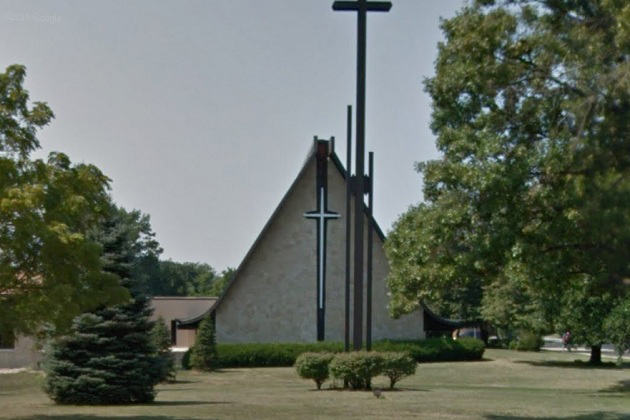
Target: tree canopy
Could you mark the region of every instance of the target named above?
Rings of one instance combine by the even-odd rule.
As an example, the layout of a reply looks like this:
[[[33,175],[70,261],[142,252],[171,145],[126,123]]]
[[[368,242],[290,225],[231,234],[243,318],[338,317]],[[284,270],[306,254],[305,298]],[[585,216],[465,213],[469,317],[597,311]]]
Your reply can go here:
[[[12,337],[17,333],[31,334],[50,323],[58,332],[70,327],[73,318],[79,314],[105,306],[127,301],[129,297],[126,280],[132,276],[136,285],[142,285],[149,295],[165,295],[184,296],[220,294],[234,269],[228,269],[219,274],[208,264],[165,261],[159,259],[161,249],[150,226],[149,217],[136,210],[128,211],[116,207],[109,196],[110,180],[94,165],[72,163],[68,156],[59,152],[50,153],[47,160],[33,158],[32,153],[41,147],[36,132],[50,123],[55,116],[45,102],[30,102],[29,93],[23,86],[27,71],[23,65],[12,65],[0,74],[0,337]]]
[[[442,158],[417,165],[423,175],[425,202],[410,209],[395,225],[386,248],[393,268],[388,282],[393,295],[392,308],[397,313],[409,311],[425,300],[445,315],[483,318],[496,324],[539,331],[570,327],[575,340],[597,347],[603,341],[602,324],[612,308],[626,298],[630,263],[630,3],[614,0],[515,0],[511,1],[478,1],[442,23],[445,41],[440,43],[435,75],[424,82],[433,102],[432,126]]]
[[[234,272],[234,268],[228,268],[219,273],[207,263],[179,262],[169,260],[161,260],[157,257],[147,256],[141,260],[137,268],[140,275],[147,279],[148,293],[154,296],[219,296]]]
[[[40,147],[36,131],[48,124],[55,115],[44,102],[29,102],[29,92],[23,88],[26,69],[19,65],[12,65],[0,74],[0,321],[0,333],[31,332],[46,321],[60,327],[69,325],[74,316],[99,305],[118,302],[127,298],[128,294],[120,285],[116,276],[101,269],[101,247],[86,236],[87,232],[97,224],[109,205],[109,180],[97,167],[87,164],[73,164],[65,154],[56,152],[50,154],[47,161],[32,158],[31,153]]]

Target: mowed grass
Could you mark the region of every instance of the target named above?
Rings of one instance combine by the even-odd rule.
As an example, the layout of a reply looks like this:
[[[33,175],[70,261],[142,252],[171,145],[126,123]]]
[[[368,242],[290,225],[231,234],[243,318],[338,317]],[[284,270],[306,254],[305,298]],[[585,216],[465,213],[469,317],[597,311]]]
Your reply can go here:
[[[564,353],[524,353],[500,350],[487,350],[485,361],[471,362],[422,364],[414,377],[404,379],[395,391],[385,391],[379,400],[369,392],[334,390],[327,381],[321,391],[316,391],[313,381],[300,380],[292,368],[231,369],[209,374],[182,372],[178,374],[178,383],[160,386],[156,404],[137,406],[82,407],[54,405],[41,390],[42,374],[26,373],[0,375],[0,418],[24,420],[115,420],[180,420],[203,419],[239,420],[250,419],[272,420],[295,419],[414,419],[437,420],[472,419],[497,420],[562,419],[595,420],[630,420],[630,367],[619,369],[614,367],[594,368],[572,362],[585,357]],[[374,385],[387,387],[386,378],[377,378]]]

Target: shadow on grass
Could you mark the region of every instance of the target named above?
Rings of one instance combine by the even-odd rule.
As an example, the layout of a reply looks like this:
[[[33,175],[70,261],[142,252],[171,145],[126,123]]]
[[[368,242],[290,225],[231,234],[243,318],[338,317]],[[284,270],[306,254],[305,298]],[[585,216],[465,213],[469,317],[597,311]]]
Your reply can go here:
[[[69,415],[66,414],[62,415],[40,415],[21,417],[14,418],[17,420],[194,420],[191,418],[178,417],[170,416],[112,416],[104,415],[106,416],[88,415]],[[217,419],[207,419],[210,420],[219,420]]]
[[[591,413],[583,414],[578,416],[560,417],[536,417],[514,416],[509,416],[498,414],[489,414],[485,416],[486,419],[491,420],[630,420],[630,414],[612,413],[601,411]]]
[[[600,391],[600,392],[605,393],[630,393],[630,380],[621,380],[623,381],[619,381],[616,385],[614,385],[609,388]]]
[[[223,375],[227,375],[242,372],[253,369],[258,368],[274,368],[273,366],[269,366],[257,367],[253,366],[251,367],[223,367],[210,371],[204,372],[196,371],[192,371],[201,374],[205,374],[216,375],[214,374]]]
[[[222,401],[156,401],[149,404],[138,405],[140,406],[149,407],[158,407],[163,406],[161,407],[172,406],[188,406],[211,405],[224,405],[233,404],[232,402]]]
[[[501,415],[495,415],[491,414],[484,417],[488,420],[630,420],[630,414],[613,413],[600,411],[576,416],[560,417],[529,417],[523,416]]]
[[[409,388],[401,387],[397,387],[393,389],[387,388],[380,389],[384,393],[389,393],[408,392],[431,392],[430,390],[426,389]]]
[[[174,385],[189,384],[198,383],[201,381],[182,380],[174,380],[176,381],[172,381],[163,383],[165,385]]]
[[[625,363],[620,367],[612,362],[607,362],[600,364],[591,364],[582,360],[566,361],[557,360],[551,361],[534,361],[518,360],[513,363],[526,364],[538,367],[555,367],[562,368],[585,369],[626,369],[630,368],[630,363]]]
[[[371,394],[375,391],[371,390],[360,390],[346,389],[342,387],[335,387],[333,388],[323,388],[320,390],[314,388],[310,389],[309,388],[309,392],[343,392],[360,393]],[[406,392],[431,392],[426,389],[404,388],[397,388],[392,389],[388,388],[379,388],[383,394],[389,393]]]
[[[199,389],[195,388],[187,388],[183,387],[179,388],[180,387],[174,388],[166,387],[162,387],[158,389],[158,393],[165,392],[183,392],[196,391]]]

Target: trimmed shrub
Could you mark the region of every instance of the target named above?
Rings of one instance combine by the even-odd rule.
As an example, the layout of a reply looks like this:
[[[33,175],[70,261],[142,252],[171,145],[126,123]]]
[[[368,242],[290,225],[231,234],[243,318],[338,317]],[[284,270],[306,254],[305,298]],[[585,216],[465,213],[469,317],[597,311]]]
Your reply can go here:
[[[403,378],[409,376],[414,375],[416,371],[417,363],[408,353],[400,352],[387,352],[382,353],[383,361],[382,370],[382,374],[390,379],[390,389],[392,389],[397,382]]]
[[[369,352],[359,351],[361,352],[343,353],[336,354],[330,364],[330,372],[334,378],[341,379],[353,389],[362,389],[366,390],[371,389],[371,381],[373,377],[377,376],[382,372],[383,364],[383,358],[382,354],[375,352]]]
[[[213,320],[209,317],[206,317],[200,324],[195,343],[192,349],[190,361],[192,368],[203,371],[212,371],[218,367],[218,358],[215,337],[215,329]]]
[[[543,338],[538,334],[531,332],[523,331],[519,333],[517,340],[513,342],[511,347],[516,350],[521,351],[527,351],[538,352],[544,344]]]
[[[415,340],[409,340],[381,341],[373,343],[373,350],[385,352],[407,352],[417,363],[432,362],[465,361],[481,360],[485,350],[485,346],[482,340],[471,338],[461,338],[457,340],[453,340],[450,338],[433,338],[435,339]]]
[[[192,368],[191,363],[191,358],[192,348],[191,348],[186,351],[182,357],[181,364],[182,369],[186,370],[190,370]]]
[[[301,354],[296,360],[295,367],[299,376],[305,379],[313,379],[315,382],[318,390],[321,389],[321,385],[329,378],[329,366],[334,356],[332,353],[314,353],[310,352]]]
[[[219,366],[224,368],[245,367],[289,367],[294,366],[299,355],[308,352],[322,352],[335,353],[343,351],[343,344],[334,342],[320,342],[316,343],[253,343],[231,344],[218,344],[217,349],[219,362]]]

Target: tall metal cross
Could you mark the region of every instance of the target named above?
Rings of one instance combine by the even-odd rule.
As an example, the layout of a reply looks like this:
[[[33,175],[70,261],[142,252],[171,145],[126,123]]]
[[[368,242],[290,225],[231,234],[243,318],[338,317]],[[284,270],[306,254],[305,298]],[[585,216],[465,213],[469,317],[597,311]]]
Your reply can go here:
[[[363,342],[363,274],[364,248],[363,244],[364,228],[364,195],[366,191],[365,184],[365,101],[366,79],[366,50],[367,12],[388,12],[391,8],[391,2],[380,1],[355,0],[357,1],[334,1],[333,6],[333,11],[356,11],[358,16],[357,33],[357,64],[356,121],[356,183],[354,208],[354,297],[353,350],[361,350]]]
[[[317,338],[319,342],[325,339],[325,294],[326,290],[325,285],[326,261],[326,229],[328,220],[340,218],[339,214],[328,210],[327,205],[327,180],[328,172],[327,168],[328,152],[328,142],[324,141],[320,141],[316,139],[317,152],[316,156],[317,162],[316,166],[317,170],[316,186],[317,190],[317,210],[311,211],[304,214],[304,217],[316,220],[317,224]]]

